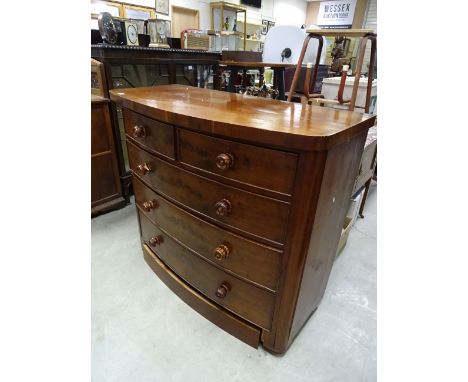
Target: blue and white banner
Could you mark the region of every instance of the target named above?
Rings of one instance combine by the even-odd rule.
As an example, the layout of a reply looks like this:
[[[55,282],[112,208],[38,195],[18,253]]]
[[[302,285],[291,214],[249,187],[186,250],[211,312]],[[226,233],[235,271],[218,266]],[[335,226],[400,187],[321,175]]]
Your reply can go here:
[[[339,0],[333,1],[325,1],[320,3],[320,6],[316,25],[324,29],[350,29],[352,26],[356,5],[356,0],[349,0],[345,1]]]

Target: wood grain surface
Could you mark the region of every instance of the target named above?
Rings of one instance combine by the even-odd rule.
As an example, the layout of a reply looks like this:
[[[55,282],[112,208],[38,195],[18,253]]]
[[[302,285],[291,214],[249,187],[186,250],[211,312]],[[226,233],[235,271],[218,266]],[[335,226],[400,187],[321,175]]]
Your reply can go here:
[[[110,98],[124,107],[158,120],[191,129],[222,136],[256,142],[262,144],[292,149],[315,150],[323,150],[347,141],[372,126],[376,117],[359,113],[261,98],[180,85],[163,85],[163,86],[126,89],[115,89],[110,91]]]
[[[138,148],[129,141],[127,145],[129,156],[129,160],[132,171],[140,176],[137,166],[143,163],[147,163],[152,167],[152,171],[141,177],[142,180],[167,198],[188,208],[192,211],[223,225],[229,229],[239,231],[250,236],[260,238],[275,245],[282,245],[285,240],[286,228],[285,224],[288,220],[290,204],[285,202],[265,197],[221,184],[210,179],[196,175],[172,165]],[[232,207],[231,211],[223,215],[219,214],[216,207],[217,203],[228,200]]]
[[[246,283],[208,264],[199,257],[180,245],[170,236],[162,231],[153,224],[141,212],[139,215],[143,241],[149,246],[149,240],[155,236],[160,236],[161,243],[150,249],[171,269],[188,283],[201,292],[208,298],[234,313],[255,324],[267,329],[271,328],[271,321],[275,298],[273,294]],[[217,288],[224,283],[230,287],[225,297],[220,298],[216,296]]]
[[[249,240],[202,220],[169,202],[141,182],[138,178],[134,176],[133,183],[135,195],[135,203],[142,213],[148,218],[174,237],[182,244],[198,254],[215,266],[230,272],[246,281],[265,287],[272,291],[276,290],[279,277],[282,251],[262,245],[254,241]],[[214,249],[221,244],[227,245],[230,253],[226,259],[220,260],[215,259]],[[156,200],[158,207],[152,211],[148,212],[143,209],[143,203],[149,200]]]
[[[271,190],[291,196],[296,170],[297,155],[292,153],[239,143],[228,140],[211,137],[184,129],[178,129],[179,145],[179,161],[198,168],[209,173],[247,183],[256,187]],[[218,155],[228,155],[232,157],[232,164],[223,170],[217,161]]]

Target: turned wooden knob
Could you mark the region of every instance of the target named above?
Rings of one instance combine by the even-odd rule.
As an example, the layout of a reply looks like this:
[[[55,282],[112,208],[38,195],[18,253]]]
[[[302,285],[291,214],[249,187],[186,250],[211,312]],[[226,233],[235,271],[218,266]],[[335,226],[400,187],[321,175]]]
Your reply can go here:
[[[218,201],[215,206],[217,215],[226,216],[231,213],[232,207],[231,202],[227,199],[223,199],[219,201]]]
[[[151,172],[152,168],[151,168],[150,164],[149,164],[145,162],[146,163],[144,163],[137,165],[138,171],[141,175],[145,175],[150,172]]]
[[[219,154],[216,158],[216,165],[219,169],[224,170],[226,170],[230,168],[234,165],[234,158],[232,154],[226,153],[221,153],[223,154]]]
[[[150,212],[152,208],[153,209],[157,208],[158,204],[156,200],[150,200],[152,201],[147,201],[142,204],[144,210],[148,212]]]
[[[135,125],[134,128],[133,134],[134,138],[139,138],[144,137],[146,136],[146,132],[144,127],[140,125]]]
[[[157,245],[161,244],[163,240],[163,237],[160,235],[152,237],[151,237],[148,242],[149,242],[150,246],[155,247]]]
[[[224,282],[217,288],[215,294],[218,298],[222,298],[226,297],[226,296],[230,290],[230,285]]]
[[[220,244],[222,245],[217,246],[214,251],[215,258],[218,260],[223,260],[227,258],[229,256],[230,250],[228,246],[224,244]]]

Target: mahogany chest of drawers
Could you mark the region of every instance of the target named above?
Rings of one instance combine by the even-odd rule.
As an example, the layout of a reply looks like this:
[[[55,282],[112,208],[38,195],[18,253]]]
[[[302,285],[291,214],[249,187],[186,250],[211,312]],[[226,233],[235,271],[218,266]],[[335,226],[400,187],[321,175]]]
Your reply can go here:
[[[111,90],[111,99],[123,108],[129,158],[139,219],[142,246],[146,262],[167,286],[194,309],[220,327],[255,348],[260,344],[273,353],[284,353],[308,318],[317,307],[325,289],[333,262],[368,129],[374,122],[375,117],[352,112],[264,99],[178,85]]]

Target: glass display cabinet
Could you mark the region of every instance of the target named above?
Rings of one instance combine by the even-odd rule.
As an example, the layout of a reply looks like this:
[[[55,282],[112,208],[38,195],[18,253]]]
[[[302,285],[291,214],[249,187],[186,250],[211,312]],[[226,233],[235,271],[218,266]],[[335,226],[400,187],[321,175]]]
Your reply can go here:
[[[246,50],[246,25],[247,15],[246,17],[247,10],[246,8],[238,5],[225,2],[216,2],[210,3],[211,15],[211,29],[221,33],[221,40],[222,50]],[[242,22],[242,31],[239,31],[239,23]]]

